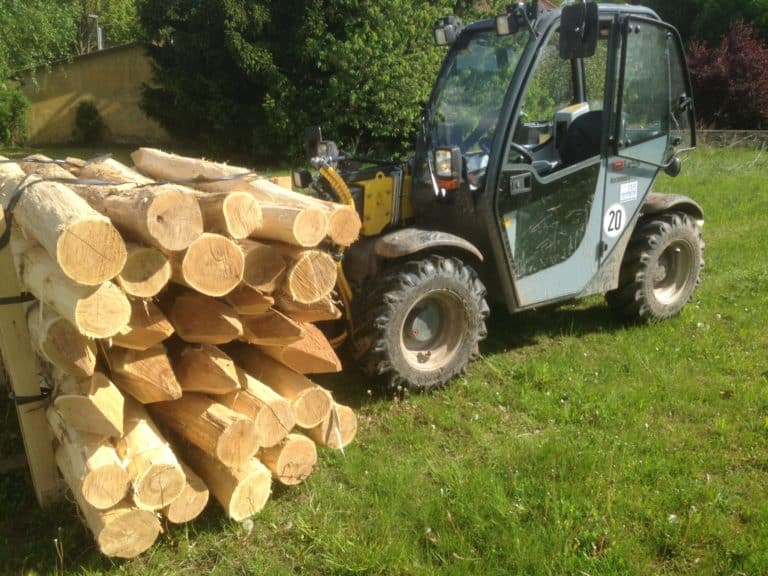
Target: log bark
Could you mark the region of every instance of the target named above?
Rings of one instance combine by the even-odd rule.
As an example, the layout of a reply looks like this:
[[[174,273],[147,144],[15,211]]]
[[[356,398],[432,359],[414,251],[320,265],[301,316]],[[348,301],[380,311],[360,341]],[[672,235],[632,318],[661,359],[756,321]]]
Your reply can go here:
[[[217,395],[227,394],[241,389],[241,378],[233,360],[219,348],[211,344],[189,345],[181,343],[177,346],[173,346],[171,355],[176,376],[184,392],[196,392]]]
[[[159,249],[129,243],[126,264],[114,281],[129,295],[140,298],[151,298],[157,295],[167,284],[171,277],[171,267],[167,257]]]
[[[286,439],[276,446],[269,448],[262,449],[259,453],[258,457],[270,470],[274,479],[285,485],[296,485],[304,481],[310,474],[317,461],[317,452],[314,441],[300,434],[289,434]]]
[[[325,336],[317,327],[311,324],[303,324],[304,334],[301,340],[285,346],[259,346],[259,349],[269,356],[293,370],[302,374],[330,373],[341,371],[341,362]]]
[[[244,239],[261,229],[264,224],[262,207],[258,200],[248,192],[235,192],[209,193],[198,192],[196,196],[203,215],[204,227],[206,231],[225,235],[235,239]]]
[[[87,526],[92,533],[100,550],[104,555],[125,558],[133,558],[151,547],[159,535],[161,527],[158,519],[152,512],[132,507],[127,500],[120,502],[108,510],[101,510],[88,503],[77,488],[79,479],[73,471],[66,455],[61,447],[56,452],[56,460],[63,477],[71,489]]]
[[[301,326],[277,310],[271,309],[260,315],[241,316],[244,332],[242,339],[251,344],[257,344],[278,346],[290,344],[299,340],[303,337],[304,331]]]
[[[171,185],[136,187],[131,184],[112,187],[76,185],[71,188],[97,211],[105,215],[127,236],[132,240],[158,248],[165,251],[184,251],[203,231],[203,221],[200,209],[193,192],[183,187]]]
[[[53,433],[60,445],[55,455],[61,469],[60,459],[68,462],[71,475],[67,482],[74,493],[90,506],[99,510],[111,508],[124,499],[128,492],[130,480],[114,447],[107,441],[91,435],[82,435],[66,427],[61,418],[52,406],[46,412]]]
[[[295,415],[291,403],[272,389],[252,376],[243,373],[243,389],[218,398],[221,403],[235,411],[247,416],[254,421],[259,435],[259,447],[271,447],[280,442],[293,428],[295,424]]]
[[[195,446],[185,446],[184,451],[184,456],[189,465],[199,474],[206,484],[211,492],[224,509],[230,519],[241,522],[261,511],[269,498],[271,489],[271,472],[257,458],[251,458],[237,467],[228,467]]]
[[[278,251],[271,245],[251,240],[242,240],[239,244],[244,253],[245,261],[243,279],[243,284],[251,288],[266,294],[272,293],[281,285],[287,269],[287,262]]]
[[[286,275],[280,290],[290,299],[302,304],[311,304],[327,297],[334,288],[337,278],[337,264],[328,253],[317,250],[304,250],[284,245],[276,245],[275,248],[280,251],[289,263]]]
[[[150,148],[141,148],[132,154],[133,161],[142,172],[158,179],[180,179],[200,177],[211,179],[224,178],[217,182],[199,182],[192,184],[195,188],[210,192],[247,191],[263,203],[291,207],[319,209],[325,211],[328,222],[328,236],[337,244],[348,247],[358,236],[361,225],[359,215],[350,207],[320,200],[314,197],[294,192],[257,175],[245,168],[169,154]]]
[[[170,522],[176,524],[182,524],[193,520],[201,514],[207,505],[209,498],[209,491],[204,481],[187,465],[180,461],[186,480],[184,488],[178,498],[162,510],[164,517]]]
[[[18,165],[27,174],[32,174],[44,179],[52,179],[71,180],[75,179],[71,172],[66,169],[65,165],[54,161],[49,157],[42,154],[36,154],[25,157]]]
[[[253,231],[249,236],[259,239],[273,240],[300,247],[315,247],[325,238],[328,232],[328,219],[326,211],[318,208],[288,206],[275,204],[262,204],[262,211],[263,222],[262,226]]]
[[[339,450],[341,450],[353,441],[357,432],[357,418],[354,412],[350,407],[334,403],[331,413],[316,427],[306,430],[306,433],[316,444]]]
[[[328,296],[311,304],[302,304],[295,301],[283,293],[278,293],[275,298],[275,308],[295,321],[306,323],[334,320],[341,318],[342,314],[340,309],[335,304],[330,296]]]
[[[181,495],[186,483],[184,472],[173,451],[144,408],[136,402],[129,399],[126,403],[125,428],[123,437],[118,440],[116,445],[117,453],[127,464],[127,470],[131,481],[134,504],[139,508],[146,510],[159,510],[169,505]]]
[[[150,405],[150,411],[157,420],[183,438],[216,458],[227,466],[238,467],[246,463],[257,452],[259,439],[255,424],[249,418],[230,409],[209,397],[200,394],[188,393],[179,400]]]
[[[138,172],[112,158],[105,158],[98,161],[90,162],[85,162],[79,167],[78,174],[79,178],[84,179],[89,179],[114,183],[115,185],[128,184],[132,184],[142,186],[154,184],[153,180],[144,176]]]
[[[240,316],[246,316],[259,315],[263,314],[269,310],[275,302],[274,298],[265,294],[246,285],[242,284],[224,297],[225,300],[235,311]]]
[[[210,297],[191,291],[183,291],[177,295],[167,304],[168,316],[178,335],[187,342],[205,344],[223,344],[239,338],[243,333],[243,326],[234,309],[227,304]]]
[[[59,393],[54,400],[53,405],[63,422],[69,427],[79,432],[104,437],[118,438],[123,435],[124,417],[124,397],[114,384],[102,373],[97,372],[88,378],[78,381],[71,376],[54,372],[54,377]]]
[[[142,351],[113,347],[107,350],[106,355],[112,378],[115,384],[122,390],[144,404],[174,400],[181,397],[182,391],[173,371],[165,349],[161,344]]]
[[[67,277],[80,284],[94,286],[116,276],[124,266],[127,252],[124,241],[109,219],[98,213],[68,187],[58,183],[41,181],[35,176],[26,177],[20,168],[12,164],[0,164],[0,200],[5,207],[15,194],[19,185],[24,181],[26,186],[14,210],[15,219],[26,233],[38,241]]]
[[[242,281],[244,270],[244,255],[239,246],[231,240],[218,234],[204,233],[192,242],[184,253],[174,253],[169,255],[172,271],[172,277],[174,281],[189,287],[203,294],[214,297],[223,296],[232,291]]]
[[[142,351],[157,345],[169,338],[174,332],[174,328],[158,306],[150,300],[131,300],[131,317],[126,327],[112,337],[112,344],[119,347]]]
[[[116,286],[110,282],[106,282],[96,287],[77,284],[65,275],[41,246],[30,246],[27,242],[18,254],[17,260],[20,280],[31,293],[42,302],[45,307],[50,307],[75,326],[80,334],[94,338],[107,338],[115,334],[128,324],[131,311],[130,303],[124,293]],[[13,242],[20,248],[20,242]]]
[[[77,379],[88,378],[94,374],[97,351],[95,341],[89,339],[78,332],[74,325],[51,309],[35,303],[27,312],[27,320],[31,341],[33,346],[41,357],[68,374]]]
[[[330,393],[303,376],[251,347],[243,345],[238,345],[230,348],[230,354],[238,365],[250,375],[271,388],[276,392],[291,402],[295,417],[295,423],[299,426],[305,428],[313,428],[322,422],[330,412],[332,404],[332,399]]]

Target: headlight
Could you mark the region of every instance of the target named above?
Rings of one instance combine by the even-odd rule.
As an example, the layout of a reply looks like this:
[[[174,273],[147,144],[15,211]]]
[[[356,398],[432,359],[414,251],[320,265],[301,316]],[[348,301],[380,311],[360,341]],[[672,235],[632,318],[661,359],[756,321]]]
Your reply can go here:
[[[453,190],[458,189],[461,179],[463,161],[460,148],[459,147],[439,148],[434,151],[434,168],[436,180],[439,187],[445,190]]]
[[[435,152],[435,172],[437,177],[447,179],[452,177],[452,157],[450,149],[437,149]]]

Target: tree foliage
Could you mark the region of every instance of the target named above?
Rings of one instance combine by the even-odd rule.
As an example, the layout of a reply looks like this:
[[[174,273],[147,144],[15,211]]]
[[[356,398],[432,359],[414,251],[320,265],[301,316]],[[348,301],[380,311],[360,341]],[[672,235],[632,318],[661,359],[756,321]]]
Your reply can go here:
[[[768,46],[759,40],[754,27],[738,20],[721,40],[719,46],[710,48],[706,44],[695,42],[691,45],[688,61],[699,120],[704,124],[718,128],[749,129],[768,129]]]
[[[145,109],[175,135],[186,140],[196,140],[208,148],[239,150],[251,156],[283,156],[288,149],[296,151],[305,125],[322,124],[328,135],[348,146],[363,150],[399,150],[412,140],[421,105],[427,97],[444,52],[433,46],[431,30],[436,19],[457,9],[471,19],[476,11],[490,10],[490,5],[445,0],[429,3],[400,0],[365,2],[358,0],[143,0],[139,14],[146,30],[162,44],[151,51],[156,65],[156,86],[145,90]]]

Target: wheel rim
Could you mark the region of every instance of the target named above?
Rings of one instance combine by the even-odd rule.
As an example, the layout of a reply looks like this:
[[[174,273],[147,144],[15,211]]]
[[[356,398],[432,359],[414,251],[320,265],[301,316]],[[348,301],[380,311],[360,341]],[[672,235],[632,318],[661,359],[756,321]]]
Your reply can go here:
[[[688,243],[681,240],[677,240],[671,243],[660,256],[654,271],[653,284],[654,295],[657,301],[665,305],[671,305],[678,302],[687,289],[694,263],[694,256],[693,251]]]
[[[401,350],[406,361],[415,369],[427,372],[439,369],[449,364],[458,353],[466,337],[466,317],[462,301],[456,294],[446,291],[436,291],[426,295],[413,304],[406,314],[401,331]]]

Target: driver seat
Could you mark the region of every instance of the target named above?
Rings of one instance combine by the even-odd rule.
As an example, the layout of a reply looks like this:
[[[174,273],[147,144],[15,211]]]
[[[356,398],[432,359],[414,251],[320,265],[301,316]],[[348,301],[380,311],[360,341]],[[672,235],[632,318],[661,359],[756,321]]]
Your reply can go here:
[[[570,125],[562,142],[558,146],[561,159],[564,167],[569,166],[588,159],[600,154],[602,137],[603,115],[603,110],[594,110],[585,113],[576,118]]]

